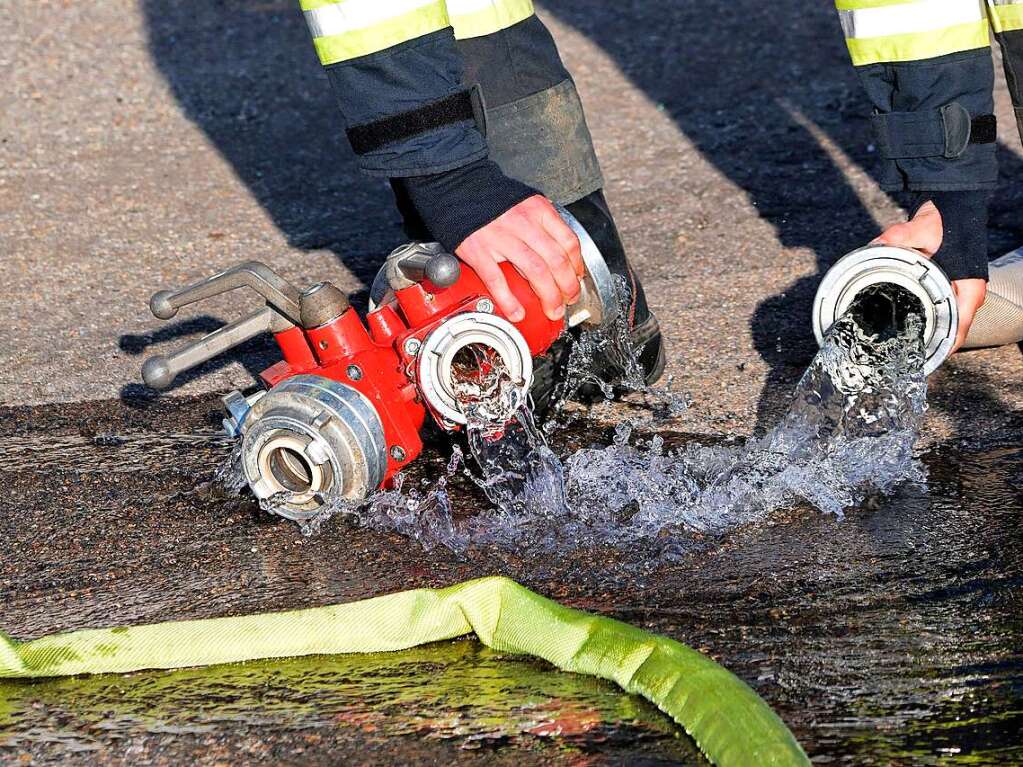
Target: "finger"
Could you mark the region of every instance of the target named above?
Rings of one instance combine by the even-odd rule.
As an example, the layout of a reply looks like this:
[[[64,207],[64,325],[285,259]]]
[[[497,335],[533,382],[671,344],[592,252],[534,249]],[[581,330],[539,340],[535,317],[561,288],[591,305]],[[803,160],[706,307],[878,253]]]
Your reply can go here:
[[[554,278],[561,293],[563,303],[573,303],[579,298],[580,290],[579,277],[572,265],[564,248],[557,242],[543,229],[526,229],[522,233],[524,243],[543,259]]]
[[[569,262],[577,277],[581,278],[585,276],[586,271],[581,251],[581,244],[578,237],[569,225],[562,219],[560,215],[550,202],[545,199],[546,209],[541,220],[542,225],[547,233],[567,255]]]
[[[882,244],[915,248],[920,250],[920,245],[917,241],[914,230],[908,222],[891,225],[870,243],[872,244]]]
[[[953,288],[955,292],[959,318],[956,340],[952,352],[957,351],[963,344],[968,336],[977,312],[983,304],[986,297],[987,287],[986,281],[982,279],[964,279],[953,282]]]
[[[504,273],[493,256],[468,247],[464,244],[456,250],[456,255],[472,267],[496,302],[498,306],[507,318],[513,322],[518,322],[525,318],[525,310],[510,289]]]
[[[548,318],[554,321],[560,320],[564,315],[564,304],[562,292],[545,260],[520,240],[519,243],[505,251],[504,255],[528,282],[540,300],[543,309]]]
[[[879,235],[871,244],[885,244],[912,248],[931,258],[941,246],[943,235],[941,217],[939,212],[932,202],[926,202],[909,221],[892,225]]]

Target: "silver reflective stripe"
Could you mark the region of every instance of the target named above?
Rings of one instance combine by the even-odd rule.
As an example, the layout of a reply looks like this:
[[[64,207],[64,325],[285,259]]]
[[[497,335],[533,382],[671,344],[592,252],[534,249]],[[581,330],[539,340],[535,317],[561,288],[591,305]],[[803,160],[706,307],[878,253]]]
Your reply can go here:
[[[494,0],[446,0],[446,4],[450,15],[464,15],[477,12],[498,6],[500,4]]]
[[[839,11],[842,28],[846,38],[861,39],[934,31],[958,25],[982,21],[986,16],[984,0],[913,0],[910,2],[852,10]]]
[[[429,6],[437,5],[437,0],[345,0],[341,2],[324,6],[303,12],[313,38],[345,34],[355,30],[369,28],[379,24]]]
[[[1002,6],[1019,5],[1023,5],[1023,0],[987,0],[991,5]]]

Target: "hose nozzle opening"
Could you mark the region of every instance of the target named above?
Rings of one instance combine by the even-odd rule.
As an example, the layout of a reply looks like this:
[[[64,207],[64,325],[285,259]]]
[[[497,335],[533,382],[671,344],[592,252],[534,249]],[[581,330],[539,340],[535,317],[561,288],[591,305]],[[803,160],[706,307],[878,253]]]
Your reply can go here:
[[[498,316],[479,312],[468,312],[452,316],[426,337],[418,354],[418,383],[424,397],[434,411],[451,424],[465,424],[467,419],[460,405],[457,390],[459,369],[480,365],[480,360],[490,357],[500,361],[507,375],[520,388],[523,398],[532,383],[533,361],[527,342],[515,326]]]
[[[283,491],[299,494],[309,493],[313,489],[313,467],[302,453],[288,447],[279,446],[273,448],[268,455],[268,465],[269,471]]]
[[[909,318],[915,314],[922,318],[926,316],[925,307],[917,295],[899,285],[888,282],[880,282],[868,286],[855,295],[849,309],[856,317],[861,328],[869,334],[884,340],[900,335],[907,329]]]
[[[924,319],[925,373],[929,374],[942,364],[952,350],[958,327],[958,311],[951,283],[936,264],[915,250],[887,245],[872,245],[854,251],[841,258],[824,276],[814,300],[812,321],[817,343],[822,343],[825,335],[835,321],[852,308],[858,311],[866,323],[868,332],[884,334],[900,331],[911,311],[919,311]]]

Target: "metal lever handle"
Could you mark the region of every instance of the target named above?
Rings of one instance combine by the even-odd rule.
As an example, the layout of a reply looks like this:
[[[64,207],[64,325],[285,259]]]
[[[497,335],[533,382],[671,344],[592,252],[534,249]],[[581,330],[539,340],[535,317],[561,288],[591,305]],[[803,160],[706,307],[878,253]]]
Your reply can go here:
[[[455,257],[445,252],[439,243],[412,242],[395,249],[388,257],[374,279],[370,291],[370,310],[375,309],[388,301],[395,291],[410,287],[425,279],[438,288],[450,287],[458,281],[461,275],[461,262]]]
[[[171,319],[183,306],[242,287],[249,287],[263,297],[270,305],[294,324],[300,323],[300,291],[260,261],[249,261],[226,270],[177,291],[159,291],[150,298],[151,312],[160,319]]]
[[[382,271],[386,280],[386,286],[393,290],[403,289],[426,279],[437,287],[443,288],[453,286],[458,280],[461,273],[461,263],[457,258],[445,252],[439,243],[429,243],[413,242],[399,247],[388,256]]]
[[[279,314],[271,307],[265,306],[248,316],[214,331],[202,338],[168,355],[154,355],[145,361],[142,368],[142,377],[147,386],[159,390],[167,388],[177,375],[202,363],[235,346],[271,329],[279,319]]]
[[[418,252],[401,259],[398,263],[398,267],[406,278],[414,282],[419,282],[426,278],[435,286],[445,288],[453,285],[459,280],[461,268],[459,260],[452,255],[442,252],[432,254]]]

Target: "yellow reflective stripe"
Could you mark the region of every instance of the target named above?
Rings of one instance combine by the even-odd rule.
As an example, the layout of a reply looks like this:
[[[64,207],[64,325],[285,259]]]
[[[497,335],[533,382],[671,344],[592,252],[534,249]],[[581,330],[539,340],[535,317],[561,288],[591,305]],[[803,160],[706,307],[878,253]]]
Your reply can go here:
[[[534,13],[532,0],[447,0],[447,8],[456,39],[463,39],[482,36],[502,30],[531,17]]]
[[[847,38],[846,42],[854,65],[859,66],[877,63],[921,60],[957,52],[986,47],[990,44],[987,19],[979,22],[967,23],[929,32],[900,34],[868,38]]]
[[[1023,2],[1006,2],[1006,0],[989,0],[991,25],[997,33],[1023,29]]]
[[[314,46],[322,64],[327,65],[374,53],[444,28],[450,25],[443,0],[436,1],[407,13],[384,20],[367,27],[349,30],[341,33],[314,37]]]
[[[329,5],[334,5],[342,0],[300,0],[300,7],[302,11],[312,10]]]

